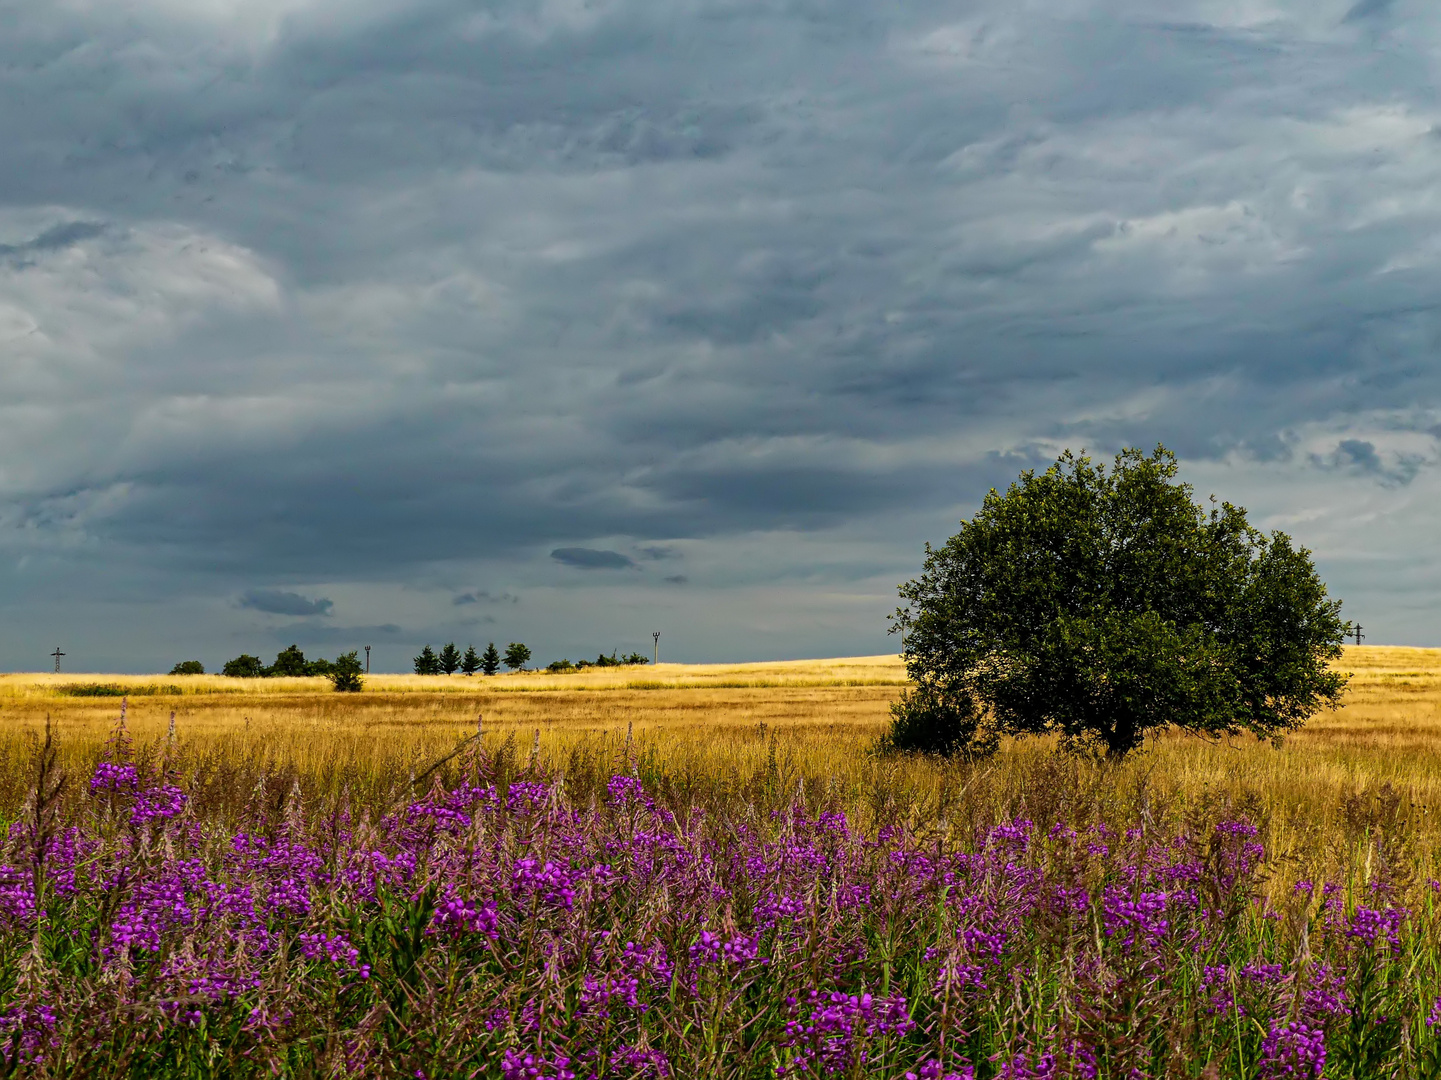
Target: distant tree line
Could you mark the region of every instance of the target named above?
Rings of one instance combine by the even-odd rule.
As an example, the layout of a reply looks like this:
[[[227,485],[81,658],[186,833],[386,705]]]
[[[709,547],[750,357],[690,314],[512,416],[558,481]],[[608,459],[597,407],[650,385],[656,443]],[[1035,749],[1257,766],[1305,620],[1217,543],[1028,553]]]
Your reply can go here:
[[[413,660],[415,674],[423,675],[452,675],[458,670],[469,677],[479,671],[488,676],[496,674],[502,663],[511,671],[524,670],[532,655],[531,650],[522,643],[510,642],[503,655],[497,648],[494,642],[490,642],[482,653],[477,653],[473,645],[469,645],[462,655],[453,642],[446,644],[437,654],[428,643]]]
[[[546,670],[551,673],[562,673],[582,670],[593,667],[601,668],[650,664],[650,658],[638,652],[634,652],[618,658],[615,651],[609,656],[600,653],[594,661],[584,660],[572,662],[567,659],[561,659],[548,664]]]

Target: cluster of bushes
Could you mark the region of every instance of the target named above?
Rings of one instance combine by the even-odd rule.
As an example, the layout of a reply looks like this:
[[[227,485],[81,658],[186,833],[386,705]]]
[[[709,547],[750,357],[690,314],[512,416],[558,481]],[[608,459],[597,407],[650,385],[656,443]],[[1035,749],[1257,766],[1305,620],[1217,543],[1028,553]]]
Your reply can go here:
[[[243,654],[225,663],[221,674],[234,677],[272,677],[330,675],[334,669],[334,663],[323,658],[308,660],[296,644],[292,645],[278,653],[273,664],[265,666],[258,656]],[[202,674],[204,669],[200,671],[172,672]]]
[[[320,657],[309,661],[296,644],[292,645],[278,653],[274,663],[266,667],[258,657],[248,654],[243,654],[223,664],[222,675],[245,678],[299,676],[324,676],[331,679],[338,691],[360,691],[363,669],[356,650],[340,655],[333,662]],[[203,669],[198,662],[190,661],[176,668],[193,666],[200,670],[172,671],[176,674],[203,674]]]
[[[428,643],[413,660],[415,673],[421,675],[454,674],[457,670],[468,676],[479,671],[489,676],[496,674],[502,663],[510,670],[524,670],[531,657],[531,650],[524,644],[511,642],[503,654],[499,652],[494,642],[490,642],[483,653],[477,653],[473,645],[469,645],[463,655],[453,642],[446,644],[437,654]]]
[[[555,660],[547,666],[546,670],[551,673],[562,673],[578,671],[594,667],[599,668],[644,665],[649,663],[650,659],[637,651],[619,658],[614,651],[609,657],[600,653],[594,661],[586,660],[572,662],[567,659]]]

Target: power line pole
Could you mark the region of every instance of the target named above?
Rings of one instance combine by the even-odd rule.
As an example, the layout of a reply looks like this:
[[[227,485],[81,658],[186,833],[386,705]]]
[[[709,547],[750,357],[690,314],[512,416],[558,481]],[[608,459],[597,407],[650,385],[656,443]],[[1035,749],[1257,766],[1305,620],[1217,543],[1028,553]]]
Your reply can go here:
[[[654,641],[654,658],[653,663],[658,665],[658,642],[661,635],[660,631],[654,631],[652,636]]]
[[[55,659],[55,669],[56,673],[60,673],[60,658],[66,655],[57,647],[53,654],[51,654]]]
[[[1355,644],[1360,647],[1364,636],[1362,633],[1362,625],[1358,622],[1352,625],[1355,638]]]
[[[364,649],[366,656],[366,665],[365,669],[367,676],[370,672],[370,661],[371,645],[365,645]]]

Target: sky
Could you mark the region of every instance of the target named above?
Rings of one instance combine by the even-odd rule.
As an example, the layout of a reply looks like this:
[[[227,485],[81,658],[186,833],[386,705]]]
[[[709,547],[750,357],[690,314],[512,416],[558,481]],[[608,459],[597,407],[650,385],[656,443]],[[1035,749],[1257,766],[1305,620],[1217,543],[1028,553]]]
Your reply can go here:
[[[58,646],[68,670],[151,671],[298,645],[322,656],[370,644],[376,670],[405,670],[422,644],[527,642],[540,662],[634,649],[692,662],[886,653],[898,585],[996,488],[1062,452],[1167,444],[1200,498],[1215,492],[1311,549],[1326,583],[1375,643],[1441,645],[1441,100],[1441,6],[1416,0],[868,0],[0,0],[0,670],[43,670]]]

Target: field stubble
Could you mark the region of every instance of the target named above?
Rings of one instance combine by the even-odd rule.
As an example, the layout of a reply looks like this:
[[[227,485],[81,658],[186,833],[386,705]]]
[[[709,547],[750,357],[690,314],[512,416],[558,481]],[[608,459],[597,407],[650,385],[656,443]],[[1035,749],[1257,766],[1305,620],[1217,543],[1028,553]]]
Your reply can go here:
[[[634,771],[688,799],[779,805],[797,795],[843,810],[873,828],[894,820],[917,826],[944,819],[948,828],[983,828],[1020,816],[1041,822],[1134,821],[1172,827],[1198,806],[1233,805],[1265,819],[1276,864],[1294,869],[1278,878],[1341,872],[1378,838],[1403,847],[1415,873],[1441,877],[1441,650],[1349,646],[1339,666],[1353,675],[1343,708],[1322,713],[1275,745],[1244,737],[1214,742],[1178,735],[1160,736],[1119,767],[1059,757],[1048,739],[1007,743],[995,759],[977,766],[921,759],[879,759],[866,752],[887,723],[889,706],[907,681],[896,656],[730,665],[676,665],[562,675],[518,673],[494,677],[373,675],[361,695],[335,695],[323,679],[234,680],[216,676],[0,675],[0,812],[12,816],[26,797],[31,739],[50,721],[64,762],[82,773],[96,761],[120,711],[119,696],[71,696],[78,686],[128,690],[127,724],[138,745],[165,739],[174,713],[177,740],[190,760],[222,760],[238,775],[284,774],[310,796],[331,796],[343,786],[383,801],[401,796],[416,777],[474,733],[480,716],[487,746],[507,741],[562,771]]]

